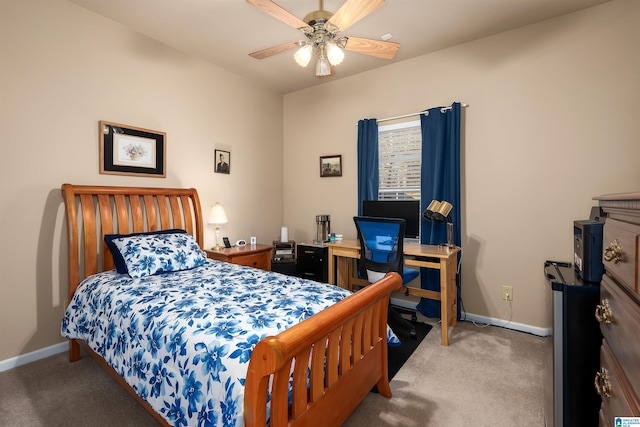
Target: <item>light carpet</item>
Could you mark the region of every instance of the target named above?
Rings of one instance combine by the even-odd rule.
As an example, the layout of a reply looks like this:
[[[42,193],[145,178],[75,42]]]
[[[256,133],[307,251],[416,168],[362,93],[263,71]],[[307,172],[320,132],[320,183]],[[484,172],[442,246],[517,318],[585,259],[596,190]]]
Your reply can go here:
[[[478,328],[469,322],[460,322],[457,327],[450,329],[448,348],[440,345],[441,337],[440,327],[437,323],[390,383],[393,397],[388,399],[371,392],[345,423],[346,427],[368,427],[403,426],[409,427],[470,426],[478,427],[523,426],[543,426],[543,386],[544,338],[497,327]],[[143,427],[159,425],[143,408],[88,356],[73,364],[68,362],[66,354],[60,354],[0,373],[0,426],[105,426],[110,425]]]

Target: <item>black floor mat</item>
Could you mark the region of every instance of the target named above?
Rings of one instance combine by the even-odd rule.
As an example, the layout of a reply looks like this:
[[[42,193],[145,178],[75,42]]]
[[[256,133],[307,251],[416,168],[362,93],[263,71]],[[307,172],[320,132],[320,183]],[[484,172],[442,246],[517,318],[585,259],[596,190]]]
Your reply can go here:
[[[416,338],[411,338],[409,329],[406,324],[398,324],[393,318],[393,316],[389,316],[388,322],[394,332],[401,342],[400,346],[394,347],[388,347],[388,371],[389,381],[393,378],[433,327],[431,325],[420,322],[411,323],[415,327]],[[377,392],[377,388],[375,385],[372,392]]]
[[[415,328],[416,334],[416,338],[411,338],[408,329],[403,325],[400,327],[395,327],[390,321],[390,326],[401,341],[401,345],[396,347],[388,347],[388,369],[389,379],[391,380],[408,359],[428,333],[432,327],[431,325],[419,322],[416,322],[412,324]]]

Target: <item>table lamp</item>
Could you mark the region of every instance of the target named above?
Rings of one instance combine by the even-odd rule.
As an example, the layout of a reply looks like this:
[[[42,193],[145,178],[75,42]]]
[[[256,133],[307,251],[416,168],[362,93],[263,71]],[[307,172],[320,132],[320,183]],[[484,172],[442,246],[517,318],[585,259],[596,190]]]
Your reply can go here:
[[[219,244],[220,225],[228,223],[228,219],[225,212],[224,208],[217,202],[214,206],[212,206],[209,214],[208,223],[215,225],[216,240],[216,244],[213,250],[219,250],[222,248]]]
[[[447,222],[447,246],[451,248],[455,247],[453,240],[453,225],[450,213],[453,207],[449,202],[445,201],[441,202],[433,199],[423,213],[423,217],[428,220],[442,223]]]

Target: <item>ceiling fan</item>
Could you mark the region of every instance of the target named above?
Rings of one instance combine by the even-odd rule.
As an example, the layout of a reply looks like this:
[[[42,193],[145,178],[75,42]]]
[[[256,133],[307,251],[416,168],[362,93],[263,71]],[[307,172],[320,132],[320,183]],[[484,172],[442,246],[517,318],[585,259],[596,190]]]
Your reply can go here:
[[[317,59],[316,66],[316,76],[321,77],[332,75],[333,71],[332,67],[341,63],[344,58],[344,50],[347,50],[386,59],[392,59],[399,48],[398,43],[342,35],[342,32],[384,4],[384,0],[348,0],[334,13],[323,10],[323,0],[319,0],[319,9],[308,14],[301,20],[271,0],[245,0],[250,4],[284,23],[301,31],[306,38],[302,40],[287,43],[250,53],[253,58],[262,59],[293,49],[298,48],[293,57],[299,65],[306,67],[315,53]]]

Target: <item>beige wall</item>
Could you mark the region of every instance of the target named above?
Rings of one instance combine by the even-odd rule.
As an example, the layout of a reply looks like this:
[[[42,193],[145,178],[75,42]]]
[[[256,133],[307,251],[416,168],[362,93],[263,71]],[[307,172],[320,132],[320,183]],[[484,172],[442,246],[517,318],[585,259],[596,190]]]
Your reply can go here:
[[[285,96],[281,96],[142,36],[63,0],[0,1],[0,230],[3,242],[0,263],[0,361],[61,342],[58,330],[66,294],[66,243],[59,186],[64,182],[88,184],[197,187],[205,210],[218,200],[225,206],[231,222],[222,231],[233,239],[254,235],[267,242],[278,237],[280,225],[288,225],[291,238],[301,242],[313,238],[315,214],[331,214],[333,231],[354,235],[351,217],[356,213],[356,121],[365,117],[388,117],[458,101],[470,104],[463,114],[463,272],[465,309],[471,313],[499,318],[504,314],[499,288],[504,284],[514,286],[513,321],[546,328],[546,288],[541,272],[543,260],[572,258],[571,221],[587,216],[594,194],[637,190],[640,123],[635,117],[640,94],[640,55],[638,51],[640,4],[632,0],[619,0],[575,14],[453,48]],[[98,175],[98,120],[107,120],[167,132],[167,179]],[[319,178],[318,155],[343,154],[342,178]],[[232,153],[232,175],[213,174],[213,149],[229,149]],[[205,245],[213,245],[213,229],[206,230]]]
[[[205,211],[217,200],[225,206],[230,221],[221,231],[233,240],[254,235],[267,243],[278,236],[282,218],[282,96],[128,30],[123,27],[68,2],[59,0],[0,1],[0,166],[1,208],[0,231],[2,242],[0,261],[0,361],[61,342],[59,327],[67,292],[65,232],[60,191],[61,183],[149,186],[184,186],[197,188]],[[98,170],[98,120],[105,120],[167,132],[167,175],[166,179],[99,175]],[[230,175],[215,174],[213,170],[215,147],[231,151],[232,171]],[[204,244],[211,246],[214,241],[213,228],[207,228]]]
[[[572,220],[587,218],[597,194],[638,190],[640,183],[640,121],[637,116],[640,99],[640,25],[640,1],[619,0],[559,18],[462,45],[284,96],[284,222],[295,241],[313,239],[316,214],[330,214],[332,231],[354,238],[355,232],[351,217],[357,213],[356,123],[359,119],[392,117],[458,101],[469,104],[463,113],[462,190],[463,302],[468,313],[502,319],[506,309],[501,297],[501,285],[513,286],[513,322],[544,328],[548,327],[548,291],[542,272],[544,260],[573,260]],[[342,178],[319,178],[318,156],[342,153],[344,170]]]

